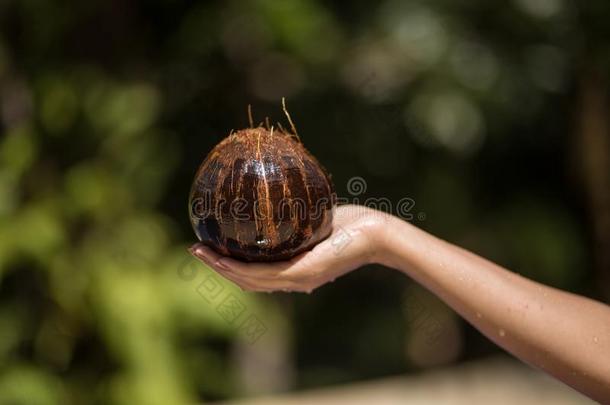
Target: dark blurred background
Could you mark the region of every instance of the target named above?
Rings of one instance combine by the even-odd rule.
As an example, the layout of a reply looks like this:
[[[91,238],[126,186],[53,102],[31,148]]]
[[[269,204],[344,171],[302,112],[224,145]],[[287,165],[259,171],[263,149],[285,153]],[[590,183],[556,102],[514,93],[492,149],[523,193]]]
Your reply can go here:
[[[304,143],[332,174],[340,196],[363,200],[368,197],[413,198],[412,223],[533,279],[608,302],[610,295],[610,119],[608,101],[610,62],[610,3],[604,0],[422,1],[382,1],[260,0],[223,2],[4,0],[0,2],[0,404],[169,404],[228,399],[246,395],[326,386],[465,362],[496,354],[501,351],[434,297],[399,273],[377,266],[366,267],[310,294],[245,294],[190,259],[185,249],[195,240],[187,215],[187,198],[194,172],[209,150],[233,129],[247,127],[246,104],[252,104],[256,120],[283,121],[280,100],[285,96]],[[346,183],[355,176],[366,180],[366,191],[357,196],[347,193]]]

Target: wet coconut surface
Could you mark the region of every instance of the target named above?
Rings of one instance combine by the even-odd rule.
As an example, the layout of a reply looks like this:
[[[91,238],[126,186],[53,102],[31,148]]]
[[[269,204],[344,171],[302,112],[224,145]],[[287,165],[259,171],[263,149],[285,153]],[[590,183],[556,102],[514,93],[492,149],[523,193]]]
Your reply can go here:
[[[228,136],[211,151],[199,168],[192,186],[189,202],[191,223],[198,238],[205,244],[222,254],[246,261],[270,261],[285,260],[311,248],[331,234],[333,209],[336,198],[333,185],[328,173],[306,149],[296,136],[285,131],[259,126],[238,131]]]

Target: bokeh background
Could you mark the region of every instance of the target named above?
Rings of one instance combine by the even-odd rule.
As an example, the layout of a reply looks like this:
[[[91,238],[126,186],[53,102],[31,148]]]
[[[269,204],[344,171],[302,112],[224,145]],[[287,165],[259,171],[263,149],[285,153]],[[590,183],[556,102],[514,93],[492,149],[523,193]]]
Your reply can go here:
[[[610,154],[608,93],[610,76],[610,3],[603,0],[514,0],[509,2],[428,0],[386,1],[259,0],[212,2],[95,0],[91,1],[0,0],[0,404],[172,404],[201,402],[340,384],[471,361],[498,354],[499,350],[437,299],[405,277],[377,265],[361,269],[309,295],[243,293],[189,258],[186,249],[195,239],[187,217],[187,195],[195,171],[207,152],[231,130],[247,126],[246,105],[252,104],[256,120],[284,121],[280,101],[284,96],[304,142],[332,174],[340,197],[413,198],[412,223],[536,280],[608,302],[610,296]],[[366,191],[356,197],[346,192],[347,181],[356,176],[366,180]]]

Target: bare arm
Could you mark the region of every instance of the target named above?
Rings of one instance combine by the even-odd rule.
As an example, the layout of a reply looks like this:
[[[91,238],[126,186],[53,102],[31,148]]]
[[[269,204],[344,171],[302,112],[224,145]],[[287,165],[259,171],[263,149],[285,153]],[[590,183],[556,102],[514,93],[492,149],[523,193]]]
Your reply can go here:
[[[197,243],[191,252],[244,289],[258,291],[309,291],[363,264],[375,262],[394,268],[413,278],[437,295],[479,330],[495,342],[524,361],[543,370],[592,398],[610,404],[610,307],[587,298],[564,292],[524,278],[472,253],[437,238],[397,218],[361,207],[345,206],[337,210],[334,234],[311,251],[287,262],[268,264],[248,264],[222,257]]]
[[[473,325],[496,343],[526,362],[543,370],[598,401],[610,401],[610,307],[586,298],[555,289],[522,277],[472,253],[450,244],[422,231],[407,223],[394,219],[388,229],[392,229],[392,237],[385,237],[386,245],[381,263],[400,270],[425,286],[441,298]]]

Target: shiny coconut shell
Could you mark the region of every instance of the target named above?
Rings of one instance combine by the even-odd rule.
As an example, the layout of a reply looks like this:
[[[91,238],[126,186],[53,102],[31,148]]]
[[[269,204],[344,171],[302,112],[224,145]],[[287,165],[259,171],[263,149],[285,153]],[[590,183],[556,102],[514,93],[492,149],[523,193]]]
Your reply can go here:
[[[294,135],[284,132],[259,127],[240,130],[230,135],[215,146],[198,169],[191,190],[189,202],[191,223],[199,240],[219,253],[247,261],[269,261],[286,260],[310,249],[329,235],[332,229],[333,208],[336,198],[333,184],[327,172]]]

